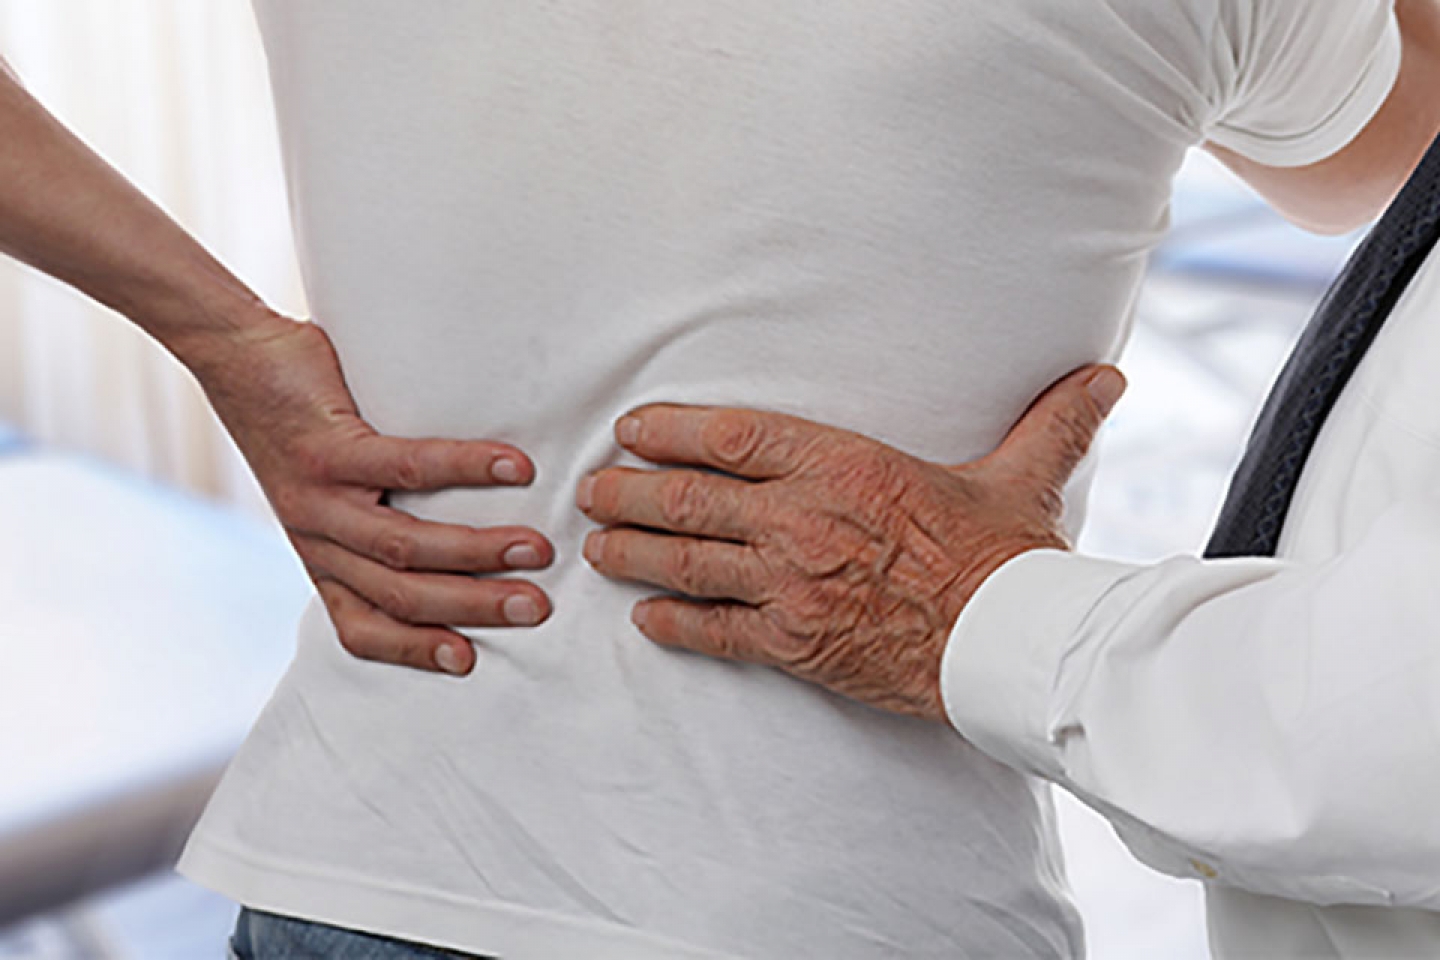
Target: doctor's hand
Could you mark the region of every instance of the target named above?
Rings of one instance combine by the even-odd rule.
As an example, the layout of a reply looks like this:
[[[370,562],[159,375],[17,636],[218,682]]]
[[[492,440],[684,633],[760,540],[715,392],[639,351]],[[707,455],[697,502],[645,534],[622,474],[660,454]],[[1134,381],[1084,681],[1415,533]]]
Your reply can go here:
[[[1064,486],[1126,384],[1113,367],[1088,367],[1060,381],[1036,401],[994,453],[958,467],[928,463],[862,436],[783,415],[738,409],[653,405],[634,410],[616,424],[620,445],[648,461],[672,466],[663,470],[605,469],[582,481],[576,499],[583,512],[606,528],[589,534],[584,549],[587,560],[607,577],[649,584],[681,594],[638,602],[632,616],[641,633],[656,643],[774,667],[881,709],[943,722],[940,663],[952,627],[979,586],[1009,559],[1035,548],[1069,548],[1061,526]]]
[[[318,590],[343,646],[357,657],[464,675],[475,665],[471,641],[446,626],[530,626],[542,621],[550,612],[548,597],[536,586],[519,580],[471,576],[545,568],[554,558],[552,545],[535,530],[518,527],[481,529],[418,520],[385,505],[386,491],[524,485],[534,478],[534,466],[521,451],[499,442],[382,437],[359,417],[329,339],[318,326],[271,314],[211,344],[190,347],[185,358],[251,467]]]

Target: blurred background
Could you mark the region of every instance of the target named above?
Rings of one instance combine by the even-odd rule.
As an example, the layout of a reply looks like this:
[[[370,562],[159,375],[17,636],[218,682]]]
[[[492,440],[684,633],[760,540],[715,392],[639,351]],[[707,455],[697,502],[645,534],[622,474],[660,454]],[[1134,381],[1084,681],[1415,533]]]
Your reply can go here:
[[[183,370],[126,324],[33,272],[0,262],[0,799],[0,958],[221,958],[236,907],[174,876],[168,869],[205,797],[289,658],[293,628],[308,586],[238,456]],[[1141,561],[1200,549],[1257,405],[1286,350],[1356,238],[1314,238],[1286,226],[1218,166],[1196,154],[1177,183],[1172,232],[1153,263],[1124,365],[1132,387],[1107,428],[1083,549]],[[247,0],[0,0],[0,48],[40,99],[153,196],[276,307],[304,316],[260,44]],[[1072,883],[1088,923],[1093,958],[1205,958],[1200,889],[1150,872],[1132,860],[1103,822],[1066,796],[1058,799]]]

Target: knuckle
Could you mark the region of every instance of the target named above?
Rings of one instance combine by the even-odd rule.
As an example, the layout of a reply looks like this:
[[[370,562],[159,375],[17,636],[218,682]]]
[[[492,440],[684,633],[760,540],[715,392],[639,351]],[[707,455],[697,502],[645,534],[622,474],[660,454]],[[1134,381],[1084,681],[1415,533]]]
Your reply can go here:
[[[394,466],[394,473],[397,485],[400,489],[411,490],[419,489],[423,484],[424,472],[417,451],[407,450],[397,456]]]
[[[681,542],[674,546],[670,562],[669,578],[675,587],[682,592],[693,595],[698,594],[701,577],[700,560],[694,543]]]
[[[1077,464],[1087,456],[1091,446],[1091,436],[1088,432],[1084,434],[1071,435],[1068,443],[1067,452],[1070,459]]]
[[[727,467],[736,468],[742,467],[753,459],[762,442],[762,434],[758,424],[750,417],[732,413],[721,413],[710,418],[701,429],[700,438],[703,449],[717,462]]]
[[[395,619],[408,622],[415,619],[419,611],[419,606],[412,590],[402,583],[386,585],[378,591],[377,605]]]
[[[717,607],[704,617],[700,626],[700,633],[706,647],[725,657],[733,656],[738,648],[736,628],[729,609],[725,607]]]
[[[691,527],[703,517],[705,497],[704,489],[696,477],[684,474],[675,476],[667,480],[662,490],[659,503],[662,519],[669,525],[682,529]]]
[[[1064,513],[1065,503],[1063,493],[1053,485],[1047,483],[1040,486],[1037,492],[1037,505],[1039,510],[1044,516],[1057,518]]]
[[[771,622],[786,639],[787,649],[792,649],[795,645],[819,634],[829,618],[835,615],[837,606],[835,600],[822,585],[804,584],[791,589],[769,610]]]
[[[791,615],[788,632],[810,634],[816,624],[820,624],[835,611],[836,605],[833,598],[823,584],[810,584],[794,592],[792,596],[789,608]]]
[[[387,530],[377,537],[373,547],[373,555],[391,568],[399,570],[407,569],[415,564],[416,544],[413,537],[408,534],[393,530]]]
[[[821,515],[808,517],[795,528],[791,545],[793,560],[803,574],[811,578],[824,578],[837,576],[851,563],[853,556],[860,552],[861,544],[856,542],[861,531],[836,517]]]
[[[820,462],[824,465],[824,483],[828,500],[840,504],[860,522],[879,513],[885,513],[905,497],[914,480],[913,464],[903,455],[878,446],[849,446],[830,451]]]
[[[312,444],[299,444],[291,453],[291,459],[302,476],[316,481],[327,482],[331,479],[334,471],[334,465],[331,457],[327,451]]]
[[[1089,412],[1073,408],[1066,408],[1058,413],[1051,422],[1051,434],[1065,453],[1082,455],[1088,447],[1091,435],[1097,425]]]
[[[305,518],[305,496],[299,488],[287,484],[276,490],[272,500],[276,515],[283,525],[287,527],[299,526]]]
[[[798,614],[772,611],[768,618],[771,629],[764,632],[756,644],[763,656],[786,669],[793,671],[814,657],[818,642],[805,617]]]
[[[887,505],[901,498],[910,487],[915,477],[913,461],[901,454],[885,449],[858,450],[855,456],[861,458],[852,468],[859,493],[871,502]]]
[[[816,639],[804,634],[784,632],[767,637],[763,642],[764,655],[791,672],[806,675],[816,672],[813,668],[823,651]]]

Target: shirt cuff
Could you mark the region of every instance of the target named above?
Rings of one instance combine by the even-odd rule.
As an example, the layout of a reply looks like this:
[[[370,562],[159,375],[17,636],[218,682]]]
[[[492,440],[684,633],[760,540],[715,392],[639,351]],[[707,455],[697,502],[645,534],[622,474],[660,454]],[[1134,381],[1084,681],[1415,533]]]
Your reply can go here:
[[[1208,139],[1262,165],[1284,168],[1307,166],[1329,158],[1347,146],[1366,126],[1384,104],[1398,77],[1402,58],[1402,43],[1398,22],[1392,13],[1359,78],[1339,105],[1320,122],[1308,130],[1290,135],[1268,136],[1222,122],[1206,133]]]
[[[1119,582],[1135,572],[1134,565],[1091,558],[1055,550],[1034,550],[1012,559],[988,578],[972,598],[951,632],[941,664],[942,699],[951,723],[962,736],[994,758],[1014,768],[1052,780],[1062,779],[1065,771],[1056,745],[1063,731],[1054,729],[1054,693],[1064,660],[1079,635],[1081,626],[1103,596]]]

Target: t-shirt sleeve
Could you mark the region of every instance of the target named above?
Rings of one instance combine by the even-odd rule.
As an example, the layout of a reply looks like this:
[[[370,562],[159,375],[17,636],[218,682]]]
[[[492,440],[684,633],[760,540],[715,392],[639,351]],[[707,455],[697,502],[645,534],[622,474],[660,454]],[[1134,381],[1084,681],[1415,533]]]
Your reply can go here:
[[[1219,35],[1223,65],[1220,98],[1206,134],[1210,140],[1261,164],[1283,167],[1302,166],[1325,159],[1347,145],[1369,121],[1388,96],[1400,69],[1401,43],[1391,0],[1224,0]]]

